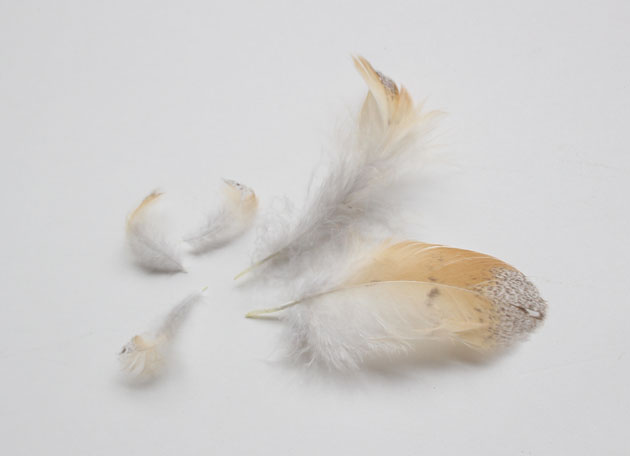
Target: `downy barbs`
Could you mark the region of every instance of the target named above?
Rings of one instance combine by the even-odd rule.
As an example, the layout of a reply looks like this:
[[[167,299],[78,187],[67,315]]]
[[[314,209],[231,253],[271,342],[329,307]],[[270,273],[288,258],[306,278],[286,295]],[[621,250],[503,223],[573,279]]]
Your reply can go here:
[[[127,238],[130,249],[137,263],[147,270],[165,272],[185,272],[183,261],[185,252],[202,253],[225,244],[244,233],[251,226],[257,210],[257,199],[255,193],[248,187],[235,181],[224,179],[218,193],[202,197],[201,216],[191,216],[169,200],[170,195],[156,190],[147,196],[127,219]]]
[[[419,166],[429,146],[429,135],[439,112],[425,112],[421,104],[415,105],[408,91],[374,69],[366,59],[359,57],[354,59],[355,66],[368,87],[368,92],[358,117],[345,137],[340,139],[325,176],[309,188],[307,200],[297,216],[278,214],[268,218],[269,223],[260,227],[253,264],[235,278],[255,269],[262,276],[291,280],[304,272],[327,264],[326,255],[345,249],[355,236],[373,232],[382,227],[387,229],[391,221],[399,218],[397,207],[400,200],[395,190],[403,175]]]
[[[257,211],[258,203],[254,190],[233,180],[224,179],[222,202],[219,206],[208,212],[204,221],[200,226],[185,236],[185,242],[192,253],[202,253],[225,244],[244,233],[251,225]]]
[[[137,263],[148,270],[163,272],[181,272],[185,271],[182,260],[183,253],[182,242],[177,232],[177,219],[165,201],[165,193],[158,191],[152,191],[128,217],[126,228],[127,238],[130,249]]]
[[[157,328],[132,337],[128,343],[124,345],[118,356],[123,370],[133,378],[144,379],[155,377],[166,367],[171,350],[173,341],[179,332],[185,319],[189,314],[192,308],[204,299],[206,289],[191,294],[176,304],[161,322]]]

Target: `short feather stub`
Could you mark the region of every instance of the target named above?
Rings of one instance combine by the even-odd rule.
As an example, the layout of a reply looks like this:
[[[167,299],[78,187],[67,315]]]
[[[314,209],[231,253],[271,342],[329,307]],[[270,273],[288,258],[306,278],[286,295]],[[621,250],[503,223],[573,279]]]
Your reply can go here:
[[[305,297],[279,308],[251,312],[248,317],[259,317],[283,309],[282,319],[288,323],[290,352],[295,356],[336,368],[355,368],[365,361],[384,356],[389,357],[412,351],[425,339],[453,340],[480,351],[487,352],[507,347],[524,338],[542,323],[546,312],[546,304],[533,284],[518,270],[496,258],[471,251],[418,242],[408,241],[381,246],[350,272],[340,285],[331,290]]]

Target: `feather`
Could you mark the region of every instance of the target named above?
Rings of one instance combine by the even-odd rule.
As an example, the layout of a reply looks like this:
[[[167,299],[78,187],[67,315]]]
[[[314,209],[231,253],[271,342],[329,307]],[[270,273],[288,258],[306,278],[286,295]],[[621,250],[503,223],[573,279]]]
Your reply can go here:
[[[145,379],[154,377],[160,373],[166,365],[169,354],[171,343],[177,334],[185,318],[189,313],[193,306],[200,302],[204,295],[205,288],[200,292],[192,293],[183,300],[176,304],[163,320],[156,330],[146,332],[132,337],[128,343],[124,345],[119,354],[119,359],[122,369],[132,377],[136,378]]]
[[[275,215],[270,222],[261,227],[253,265],[235,278],[257,268],[262,273],[287,278],[294,277],[309,269],[325,267],[328,254],[345,250],[357,235],[373,232],[377,228],[387,226],[395,210],[392,188],[403,172],[415,167],[427,146],[427,135],[438,112],[423,113],[422,106],[415,106],[407,90],[375,70],[365,58],[357,57],[353,62],[369,89],[354,129],[348,138],[339,144],[339,149],[323,179],[309,188],[309,196],[302,212],[287,222],[287,217]]]
[[[224,179],[223,194],[223,200],[216,209],[209,212],[205,218],[201,226],[194,230],[184,238],[190,252],[195,253],[202,253],[222,245],[241,235],[250,227],[256,212],[258,204],[256,196],[252,189],[235,181]]]
[[[127,239],[131,250],[138,264],[149,270],[168,272],[176,272],[185,271],[182,261],[182,251],[181,242],[172,228],[172,219],[164,209],[163,204],[164,197],[162,193],[155,191],[146,197],[127,219]]]
[[[243,233],[249,228],[256,213],[257,205],[256,195],[250,188],[235,181],[223,179],[221,193],[209,203],[204,201],[206,213],[199,223],[189,220],[186,213],[180,213],[177,207],[169,206],[165,200],[165,194],[155,191],[148,195],[136,209],[132,212],[127,221],[127,239],[132,252],[138,264],[149,270],[168,272],[184,271],[183,258],[185,251],[192,253],[202,253],[231,241]],[[189,225],[199,225],[189,230]]]
[[[413,351],[424,339],[453,340],[483,352],[496,350],[523,339],[544,320],[547,305],[533,284],[518,270],[498,259],[471,251],[438,245],[408,241],[393,244],[388,242],[374,250],[363,260],[349,270],[335,287],[310,296],[305,296],[281,307],[250,312],[247,317],[258,318],[283,310],[282,318],[287,321],[290,351],[296,357],[306,356],[311,362],[321,363],[333,368],[356,368],[365,360]]]

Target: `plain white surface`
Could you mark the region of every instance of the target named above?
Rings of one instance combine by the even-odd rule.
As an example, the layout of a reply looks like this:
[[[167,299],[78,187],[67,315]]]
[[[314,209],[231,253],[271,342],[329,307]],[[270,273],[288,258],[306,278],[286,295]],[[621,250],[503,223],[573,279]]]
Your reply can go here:
[[[5,1],[0,2],[0,125],[2,236],[0,343],[0,452],[7,455],[392,454],[482,454],[487,455],[628,454],[627,427],[630,417],[628,336],[629,181],[630,9],[626,1],[337,2],[165,2]],[[211,182],[222,175],[251,184],[266,205],[274,195],[287,194],[299,203],[309,175],[340,119],[356,108],[366,90],[348,58],[352,52],[364,54],[379,69],[408,87],[415,98],[450,114],[442,123],[440,159],[448,166],[426,168],[414,202],[421,222],[409,229],[416,239],[482,251],[514,264],[531,277],[551,306],[545,326],[510,356],[483,366],[446,362],[338,379],[271,362],[280,327],[276,324],[246,320],[241,315],[255,307],[273,305],[262,291],[233,285],[232,275],[248,263],[253,235],[191,263],[189,275],[148,275],[130,264],[124,250],[124,217],[149,190]],[[179,364],[168,376],[146,388],[130,388],[118,380],[115,354],[131,335],[145,328],[182,296],[208,283],[212,302],[194,313],[180,342]]]

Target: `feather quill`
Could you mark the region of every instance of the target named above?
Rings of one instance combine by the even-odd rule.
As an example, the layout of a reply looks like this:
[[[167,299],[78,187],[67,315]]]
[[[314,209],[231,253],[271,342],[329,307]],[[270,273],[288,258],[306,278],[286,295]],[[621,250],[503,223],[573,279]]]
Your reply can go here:
[[[342,141],[325,178],[309,188],[309,197],[300,214],[291,221],[286,222],[286,217],[274,216],[274,222],[262,226],[253,264],[235,278],[255,269],[266,275],[278,276],[285,279],[297,276],[306,270],[325,267],[327,256],[345,250],[358,234],[373,232],[375,227],[385,227],[392,218],[392,188],[403,172],[415,167],[427,146],[428,135],[437,112],[423,112],[421,105],[415,106],[406,88],[398,86],[390,79],[374,69],[366,59],[359,57],[354,59],[354,64],[369,88],[355,128],[347,140]]]
[[[125,344],[119,354],[119,359],[122,369],[133,378],[145,379],[154,377],[160,373],[166,366],[172,342],[176,336],[184,320],[192,308],[202,300],[204,296],[205,289],[200,292],[193,293],[175,305],[155,330],[145,332],[131,338],[129,342]]]
[[[455,248],[418,242],[407,241],[393,244],[387,243],[373,251],[363,260],[349,270],[336,286],[322,292],[300,298],[281,307],[250,312],[247,317],[258,318],[283,310],[282,319],[287,320],[290,352],[296,357],[300,357],[335,368],[356,368],[364,361],[385,356],[391,356],[413,351],[423,341],[430,339],[453,340],[486,353],[504,347],[523,339],[544,320],[547,305],[533,284],[518,270],[502,261],[487,255]]]

